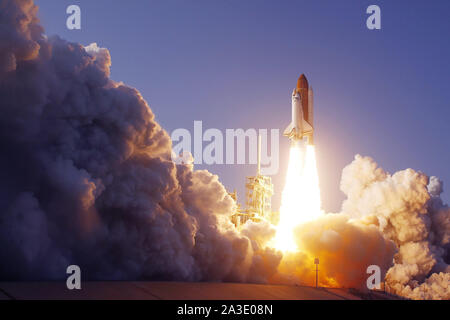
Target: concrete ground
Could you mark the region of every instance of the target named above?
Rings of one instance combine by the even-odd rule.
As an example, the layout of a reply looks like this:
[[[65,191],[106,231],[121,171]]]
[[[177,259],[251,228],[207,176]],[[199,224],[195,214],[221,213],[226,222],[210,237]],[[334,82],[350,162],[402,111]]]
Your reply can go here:
[[[192,283],[170,282],[83,282],[81,290],[67,290],[65,282],[0,282],[0,300],[8,300],[12,299],[23,300],[53,300],[57,299],[68,300],[76,299],[89,300],[218,300],[349,300],[372,299],[393,299],[394,297],[381,292],[361,293],[353,289],[319,288],[299,286],[231,283]]]

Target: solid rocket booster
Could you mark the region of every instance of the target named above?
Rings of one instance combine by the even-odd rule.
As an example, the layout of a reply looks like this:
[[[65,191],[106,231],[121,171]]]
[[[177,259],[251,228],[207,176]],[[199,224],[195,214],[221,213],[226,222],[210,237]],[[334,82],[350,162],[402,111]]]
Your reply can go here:
[[[292,94],[292,121],[285,130],[283,134],[293,141],[301,140],[306,136],[308,140],[308,144],[313,145],[313,91],[309,84],[304,74],[302,74],[297,81],[297,85]]]

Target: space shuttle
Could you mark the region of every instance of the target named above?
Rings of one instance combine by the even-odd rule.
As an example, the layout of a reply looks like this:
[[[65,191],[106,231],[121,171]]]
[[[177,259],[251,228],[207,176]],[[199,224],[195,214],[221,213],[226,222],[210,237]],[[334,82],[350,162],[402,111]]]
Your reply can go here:
[[[282,135],[286,136],[294,142],[299,141],[306,137],[309,145],[313,145],[313,91],[308,82],[304,74],[302,74],[297,81],[297,85],[292,94],[292,120]]]

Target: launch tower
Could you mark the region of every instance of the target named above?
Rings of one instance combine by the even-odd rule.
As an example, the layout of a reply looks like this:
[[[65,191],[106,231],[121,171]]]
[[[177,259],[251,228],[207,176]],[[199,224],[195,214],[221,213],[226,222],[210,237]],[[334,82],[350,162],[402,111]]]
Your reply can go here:
[[[258,151],[257,172],[255,176],[250,176],[246,177],[246,208],[243,210],[239,208],[232,218],[233,223],[238,227],[243,224],[249,219],[256,222],[263,220],[267,220],[273,223],[276,223],[276,212],[272,212],[271,205],[271,198],[273,195],[273,185],[270,177],[261,174],[260,170],[261,156],[261,136],[258,136]],[[234,193],[233,197],[237,197]]]

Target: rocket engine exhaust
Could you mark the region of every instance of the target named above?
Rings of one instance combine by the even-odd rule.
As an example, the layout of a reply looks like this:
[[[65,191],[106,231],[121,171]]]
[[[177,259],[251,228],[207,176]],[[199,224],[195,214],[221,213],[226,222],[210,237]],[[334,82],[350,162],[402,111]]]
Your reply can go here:
[[[320,192],[313,139],[313,93],[304,74],[302,74],[297,81],[297,86],[294,90],[292,96],[292,121],[284,131],[284,135],[291,139],[291,144],[288,170],[286,176],[286,183],[282,195],[282,202],[280,210],[280,221],[277,228],[277,234],[275,240],[275,247],[283,251],[293,252],[298,250],[298,246],[295,242],[295,227],[306,222],[313,220],[321,216],[321,207]],[[298,143],[306,136],[308,140],[307,148],[301,148]]]

